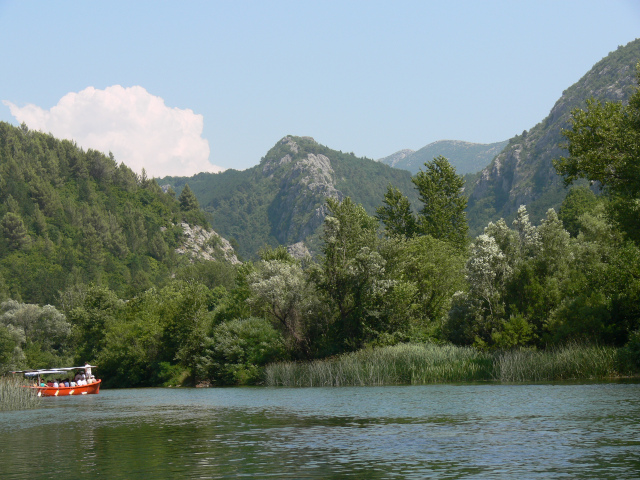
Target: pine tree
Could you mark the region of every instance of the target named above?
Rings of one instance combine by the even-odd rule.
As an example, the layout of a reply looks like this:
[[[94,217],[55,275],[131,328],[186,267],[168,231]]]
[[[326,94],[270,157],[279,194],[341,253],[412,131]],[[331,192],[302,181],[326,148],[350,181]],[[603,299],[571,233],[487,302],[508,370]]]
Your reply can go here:
[[[189,187],[186,183],[179,197],[180,206],[181,210],[186,212],[188,211],[199,210],[199,204],[195,195]]]

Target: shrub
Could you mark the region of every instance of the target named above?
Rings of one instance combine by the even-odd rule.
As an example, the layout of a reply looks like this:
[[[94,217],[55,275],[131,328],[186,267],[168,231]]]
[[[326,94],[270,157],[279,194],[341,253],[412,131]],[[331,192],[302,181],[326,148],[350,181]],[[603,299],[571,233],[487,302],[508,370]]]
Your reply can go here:
[[[196,371],[196,375],[199,380],[208,380],[215,384],[222,385],[234,385],[255,384],[261,382],[264,366],[268,363],[284,359],[285,348],[282,336],[271,325],[266,319],[251,317],[251,318],[231,320],[216,326],[211,337],[206,339],[204,355],[200,357]]]

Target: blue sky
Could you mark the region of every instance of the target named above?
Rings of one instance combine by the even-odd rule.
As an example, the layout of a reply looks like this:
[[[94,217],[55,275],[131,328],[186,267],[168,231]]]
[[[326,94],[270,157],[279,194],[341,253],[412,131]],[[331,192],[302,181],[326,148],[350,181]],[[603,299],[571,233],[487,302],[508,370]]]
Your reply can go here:
[[[278,140],[287,134],[312,136],[325,146],[377,159],[404,148],[418,149],[440,138],[489,143],[508,139],[542,120],[562,93],[608,53],[640,36],[640,2],[631,0],[513,1],[191,1],[25,2],[0,0],[0,38],[3,72],[0,81],[0,119],[74,139],[83,147],[109,151],[139,172],[144,167],[151,176],[184,175],[229,168],[244,169],[255,165]]]

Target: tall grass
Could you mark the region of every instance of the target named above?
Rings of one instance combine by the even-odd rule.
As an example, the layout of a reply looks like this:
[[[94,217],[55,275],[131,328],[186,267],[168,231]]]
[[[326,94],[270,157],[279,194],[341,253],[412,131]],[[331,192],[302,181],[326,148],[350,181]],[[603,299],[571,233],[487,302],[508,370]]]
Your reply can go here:
[[[603,378],[617,375],[617,352],[615,348],[573,345],[546,351],[515,350],[508,352],[487,353],[470,347],[458,347],[450,345],[418,344],[402,344],[395,346],[362,350],[330,359],[303,363],[287,362],[269,365],[265,371],[265,385],[272,386],[365,386],[409,384],[448,383],[484,381],[519,382],[570,379]]]
[[[38,406],[40,400],[35,389],[24,388],[25,383],[20,379],[16,377],[0,377],[0,411],[13,410],[18,410],[32,408]]]
[[[616,376],[619,370],[618,361],[618,350],[612,347],[588,346],[574,344],[556,348],[545,351],[518,350],[505,353],[497,354],[495,360],[496,379],[505,382],[546,381],[553,380],[604,378]]]

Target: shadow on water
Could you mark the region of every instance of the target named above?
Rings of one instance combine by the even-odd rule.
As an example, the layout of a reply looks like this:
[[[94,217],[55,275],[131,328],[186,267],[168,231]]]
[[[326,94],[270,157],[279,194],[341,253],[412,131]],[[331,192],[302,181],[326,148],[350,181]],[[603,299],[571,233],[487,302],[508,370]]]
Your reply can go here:
[[[640,469],[640,383],[618,383],[515,385],[443,385],[390,387],[290,389],[284,388],[177,389],[103,390],[98,396],[49,398],[39,410],[0,413],[0,462],[3,478],[81,478],[92,476],[107,478],[327,478],[496,478],[633,478]]]

